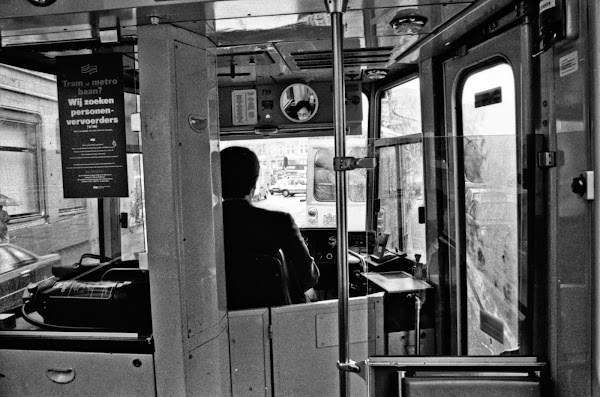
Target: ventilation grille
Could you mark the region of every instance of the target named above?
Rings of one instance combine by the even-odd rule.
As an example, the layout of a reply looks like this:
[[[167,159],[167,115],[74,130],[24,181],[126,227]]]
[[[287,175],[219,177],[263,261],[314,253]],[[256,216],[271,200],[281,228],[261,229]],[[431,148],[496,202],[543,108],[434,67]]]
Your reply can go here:
[[[344,66],[348,67],[365,65],[366,66],[381,66],[385,65],[389,58],[393,47],[377,47],[379,48],[368,49],[346,50],[343,52]],[[332,68],[332,55],[331,51],[318,51],[316,52],[296,52],[290,54],[299,69],[305,70],[309,69]]]

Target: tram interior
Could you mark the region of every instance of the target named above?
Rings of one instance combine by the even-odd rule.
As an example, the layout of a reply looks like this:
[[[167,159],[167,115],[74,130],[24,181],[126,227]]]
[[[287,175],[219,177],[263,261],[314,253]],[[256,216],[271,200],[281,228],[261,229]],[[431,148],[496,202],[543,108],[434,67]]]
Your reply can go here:
[[[10,216],[8,245],[27,250],[38,263],[59,258],[51,270],[19,290],[33,306],[45,287],[42,280],[53,275],[61,282],[112,282],[133,298],[103,306],[55,297],[37,303],[39,312],[27,313],[13,303],[5,303],[0,348],[12,345],[27,350],[43,332],[68,334],[83,345],[74,333],[134,333],[137,346],[154,339],[156,346],[133,349],[162,357],[161,337],[169,332],[160,317],[174,301],[188,302],[188,340],[220,340],[224,305],[222,265],[193,271],[191,265],[177,265],[190,281],[171,282],[168,258],[194,256],[222,262],[218,232],[209,237],[210,253],[174,241],[182,235],[197,243],[219,225],[218,149],[242,145],[256,151],[262,167],[252,204],[292,213],[321,273],[314,303],[230,312],[226,314],[231,395],[257,395],[248,390],[266,390],[272,396],[318,395],[319,391],[337,392],[337,311],[338,283],[335,186],[332,167],[335,123],[331,19],[323,1],[230,1],[165,3],[107,10],[67,9],[72,2],[55,3],[61,12],[45,15],[42,7],[20,13],[16,7],[0,18],[0,126],[0,193],[15,200],[3,206]],[[431,91],[442,79],[432,80],[431,59],[460,49],[471,41],[461,24],[485,29],[491,17],[509,19],[515,8],[511,1],[381,1],[371,2],[349,1],[343,16],[343,55],[348,156],[376,158],[376,167],[348,171],[349,350],[357,362],[373,357],[437,356],[442,387],[461,390],[448,367],[469,368],[470,362],[444,363],[447,357],[468,356],[480,363],[494,357],[503,361],[490,367],[503,377],[484,372],[477,375],[511,395],[540,395],[539,364],[532,319],[533,271],[527,252],[529,191],[520,184],[522,145],[515,122],[515,79],[507,62],[495,62],[463,83],[462,134],[443,134],[431,117],[441,101]],[[59,114],[61,71],[57,65],[65,57],[117,55],[121,58],[127,178],[123,196],[65,198],[61,166],[62,123]],[[170,29],[202,37],[203,59],[182,52],[182,67],[164,59],[160,43],[147,43]],[[184,114],[173,126],[148,113],[159,108],[161,83],[172,84],[185,96],[162,92],[170,112]],[[382,394],[398,387],[397,368],[372,372]],[[421,382],[427,375],[404,382],[413,395],[438,395]],[[360,377],[351,375],[352,395],[365,395],[368,387]],[[271,189],[281,180],[302,181],[296,192],[289,186],[278,192]],[[302,99],[310,104],[308,120],[291,110]],[[163,185],[180,185],[181,195],[162,197]],[[199,127],[160,142],[165,131],[188,128]],[[408,374],[420,373],[417,362],[407,360]],[[18,362],[35,358],[11,353],[5,357]],[[502,87],[503,103],[493,101],[496,87]],[[174,181],[170,174],[178,166],[183,177]],[[160,26],[170,26],[155,37],[150,32]],[[149,395],[162,388],[160,375]],[[180,296],[169,295],[172,287],[183,288]]]

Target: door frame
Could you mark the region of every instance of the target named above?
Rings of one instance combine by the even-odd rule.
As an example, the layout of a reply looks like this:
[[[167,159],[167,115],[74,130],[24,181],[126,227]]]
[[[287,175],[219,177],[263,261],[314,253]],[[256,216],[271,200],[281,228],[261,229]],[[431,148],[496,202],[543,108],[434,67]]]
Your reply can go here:
[[[523,176],[527,169],[535,169],[535,162],[528,153],[528,136],[533,135],[533,77],[534,61],[531,56],[532,35],[529,24],[523,23],[467,50],[466,54],[446,60],[442,66],[444,89],[444,119],[445,134],[448,144],[447,156],[449,165],[462,155],[462,133],[459,129],[460,117],[460,107],[457,101],[460,85],[473,70],[499,60],[505,61],[513,68],[515,84],[516,133],[518,169],[518,197],[527,190],[527,205],[520,205],[522,211],[519,215],[518,255],[519,273],[519,311],[525,315],[523,320],[519,321],[519,335],[520,354],[531,353],[533,334],[532,314],[534,265],[533,260],[536,255],[530,251],[534,246],[534,220],[536,208],[535,199],[540,200],[540,195],[535,193],[539,184],[525,184]],[[467,355],[466,276],[465,247],[464,200],[456,200],[456,208],[447,208],[449,216],[448,231],[454,231],[454,247],[450,247],[448,268],[451,305],[450,332],[457,337],[450,339],[450,354],[455,355]],[[447,168],[445,179],[450,187],[449,192],[457,197],[464,192],[464,182],[462,165],[457,162]],[[457,144],[451,144],[454,137]]]

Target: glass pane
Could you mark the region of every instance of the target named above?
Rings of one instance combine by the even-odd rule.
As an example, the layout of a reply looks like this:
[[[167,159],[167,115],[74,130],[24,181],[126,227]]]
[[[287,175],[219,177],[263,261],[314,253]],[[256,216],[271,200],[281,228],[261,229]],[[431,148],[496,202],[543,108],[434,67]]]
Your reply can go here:
[[[2,133],[0,136],[0,147],[10,148],[35,149],[36,145],[35,140],[35,126],[29,123],[6,120],[0,120],[0,129]]]
[[[5,209],[11,216],[29,214],[36,214],[41,212],[37,179],[38,175],[37,162],[38,152],[36,138],[36,126],[26,121],[31,117],[24,116],[23,121],[11,120],[0,120],[0,192],[18,202],[19,206],[10,206]]]
[[[416,134],[421,132],[421,128],[420,86],[420,82],[419,78],[415,78],[385,91],[381,97],[380,132],[380,138],[386,138]]]
[[[314,197],[316,201],[335,201],[336,192],[335,191],[335,173],[333,169],[333,161],[334,155],[332,150],[325,148],[318,148],[315,153],[313,160],[314,168]]]
[[[419,222],[419,211],[424,211],[423,160],[421,143],[380,148],[379,153],[379,189],[378,196],[380,200],[380,211],[379,215],[381,232],[389,235],[387,247],[397,253],[404,252],[412,257],[416,254],[423,256],[422,263],[425,259],[425,225]]]
[[[146,251],[145,209],[144,201],[143,178],[143,158],[142,154],[127,154],[127,161],[129,197],[120,199],[120,212],[127,214],[128,220],[126,229],[122,229],[121,240],[122,260],[137,259],[139,253]]]
[[[467,292],[468,354],[473,355],[497,354],[518,348],[519,322],[518,300],[519,296],[518,268],[519,208],[517,201],[517,163],[515,95],[514,88],[515,83],[512,69],[505,63],[474,72],[464,82],[461,99],[464,161],[465,231]]]
[[[37,178],[37,156],[35,152],[4,151],[0,149],[0,192],[16,200],[20,206],[11,206],[7,207],[7,212],[12,216],[18,215],[40,213],[40,208]]]
[[[63,194],[56,76],[0,64],[0,72],[10,87],[0,89],[0,189],[2,210],[8,212],[9,220],[1,226],[7,228],[6,239],[10,243],[7,247],[18,247],[12,254],[0,254],[0,269],[14,262],[17,255],[26,262],[34,261],[38,266],[30,272],[26,281],[34,283],[51,276],[51,267],[56,264],[71,265],[79,260],[85,253],[100,254],[98,207],[96,198],[87,198],[64,200]],[[19,313],[19,307],[22,303],[22,284],[19,271],[6,273],[0,284],[0,312],[11,311]],[[39,308],[32,308],[34,316],[40,320],[44,318],[42,313],[35,314]],[[22,248],[37,255],[34,259],[18,248]],[[26,323],[19,315],[17,321],[18,327]],[[21,90],[19,84],[25,84],[29,89]]]
[[[254,205],[263,208],[288,212],[293,216],[299,227],[336,227],[335,194],[335,173],[333,169],[333,137],[305,138],[270,138],[267,144],[264,140],[242,140],[221,142],[221,149],[232,146],[244,146],[254,151],[259,158],[261,169],[253,199]],[[364,230],[366,209],[366,170],[352,170],[348,177],[348,194],[349,226],[350,230]],[[363,157],[366,152],[366,138],[348,138],[347,143],[347,156]]]

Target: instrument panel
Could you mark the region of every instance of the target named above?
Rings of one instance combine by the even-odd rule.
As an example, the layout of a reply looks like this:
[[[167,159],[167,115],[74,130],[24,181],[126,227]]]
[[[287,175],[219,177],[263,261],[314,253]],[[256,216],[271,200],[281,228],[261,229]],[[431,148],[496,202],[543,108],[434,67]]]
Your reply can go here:
[[[309,250],[310,255],[314,258],[315,262],[320,263],[335,263],[337,250],[337,229],[333,228],[302,228],[300,231]],[[375,241],[375,233],[370,231],[348,232],[348,248],[358,253],[370,253],[373,249]]]

